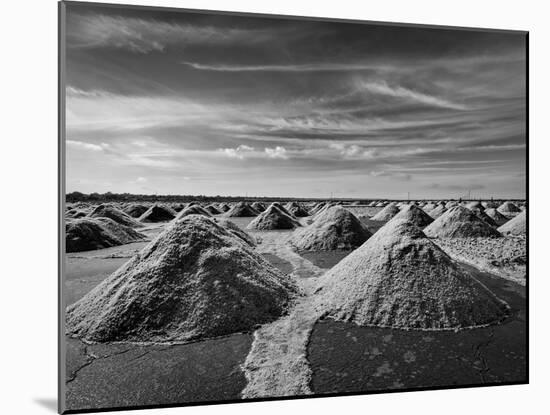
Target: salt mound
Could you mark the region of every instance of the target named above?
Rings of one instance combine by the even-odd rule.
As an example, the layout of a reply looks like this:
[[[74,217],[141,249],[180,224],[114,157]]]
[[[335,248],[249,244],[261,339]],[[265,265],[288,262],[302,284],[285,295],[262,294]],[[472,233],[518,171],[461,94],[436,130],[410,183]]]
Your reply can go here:
[[[480,201],[474,201],[467,204],[466,207],[471,210],[484,210],[484,207]]]
[[[148,222],[152,223],[168,221],[172,220],[176,217],[176,213],[172,209],[167,206],[157,204],[152,205],[147,211],[140,216],[139,221],[142,222]]]
[[[482,205],[487,209],[494,208],[498,208],[499,204],[493,201],[485,201],[487,202],[482,202]]]
[[[339,206],[334,206],[318,216],[313,223],[303,229],[295,231],[289,240],[290,244],[300,251],[324,251],[340,249],[354,249],[363,244],[372,235],[356,216],[346,209]]]
[[[462,206],[456,206],[446,212],[424,229],[425,234],[430,237],[452,238],[469,237],[499,237],[503,236],[499,232],[477,216],[474,212]]]
[[[186,208],[177,214],[176,219],[180,219],[189,215],[200,215],[209,217],[212,215],[207,210],[198,205],[193,205],[191,206]]]
[[[324,204],[323,207],[318,210],[317,211],[313,216],[315,218],[319,217],[321,215],[327,211],[332,207],[337,206],[336,204],[332,203],[329,202],[329,203]]]
[[[233,222],[227,219],[223,218],[216,218],[215,221],[219,224],[227,229],[230,233],[238,238],[251,247],[256,247],[256,240],[250,235]]]
[[[496,223],[499,225],[503,225],[505,223],[509,220],[509,218],[500,213],[497,209],[493,208],[487,208],[484,213],[488,216]]]
[[[220,203],[218,206],[218,208],[220,211],[221,212],[228,212],[226,211],[230,210],[230,206],[228,206],[228,205],[224,203]]]
[[[292,216],[297,217],[305,217],[309,216],[309,214],[307,210],[301,205],[295,202],[290,202],[292,203],[288,203],[285,207],[286,209]]]
[[[448,210],[445,206],[441,205],[438,205],[433,209],[429,211],[429,215],[434,219],[436,219],[438,218]]]
[[[283,211],[275,204],[271,204],[265,211],[260,214],[252,221],[248,224],[247,229],[262,230],[289,229],[293,229],[301,226],[300,222]]]
[[[207,206],[203,209],[206,211],[210,214],[215,215],[222,213],[214,204],[211,204]]]
[[[519,208],[513,203],[509,201],[505,202],[499,206],[497,210],[501,213],[505,214],[518,213],[522,210]]]
[[[125,213],[134,218],[138,218],[145,213],[148,209],[148,207],[143,205],[137,204],[132,204],[128,206],[124,209]]]
[[[258,212],[245,202],[240,202],[235,205],[229,210],[225,213],[225,216],[230,217],[253,217],[258,215]]]
[[[310,213],[312,216],[317,214],[325,205],[325,203],[324,203],[320,202],[322,203],[317,203],[314,207],[310,209]]]
[[[433,222],[433,219],[426,213],[422,209],[415,205],[410,205],[405,207],[396,215],[391,219],[392,221],[397,220],[402,220],[407,221],[414,224],[421,229]]]
[[[379,221],[388,221],[398,214],[400,210],[399,209],[395,204],[391,203],[390,203],[379,212],[371,218],[372,220]]]
[[[283,205],[278,202],[274,202],[269,206],[273,206],[277,208],[284,213],[289,216],[293,217],[293,216]]]
[[[498,228],[498,231],[506,235],[516,235],[518,236],[525,235],[527,227],[526,220],[526,211],[522,211],[522,212],[505,224]]]
[[[473,210],[472,210],[478,217],[487,223],[491,226],[495,228],[499,227],[498,226],[496,222],[489,216],[484,212],[486,211],[480,210],[475,209]]]
[[[282,315],[297,292],[297,288],[290,278],[284,275],[212,219],[197,215],[191,215],[172,223],[159,236],[139,253],[76,303],[67,308],[67,334],[90,341],[104,342],[115,341],[184,341],[218,336],[251,330],[258,325],[273,321]]]
[[[265,205],[260,202],[256,202],[252,203],[251,207],[256,210],[256,211],[261,212],[265,211],[266,209]]]
[[[317,291],[319,308],[328,317],[353,322],[360,325],[425,330],[455,329],[486,325],[498,322],[505,318],[508,312],[508,306],[456,264],[447,254],[425,236],[423,232],[413,224],[402,220],[392,220],[360,247],[345,258],[322,277]]]
[[[74,220],[66,224],[66,252],[78,252],[101,249],[116,246],[145,239],[146,236],[136,231],[132,228],[118,223],[109,218],[84,218]]]
[[[127,214],[107,204],[102,204],[93,209],[88,215],[88,217],[93,218],[105,217],[111,219],[116,222],[123,225],[133,227],[141,227],[142,225]]]
[[[436,207],[436,205],[430,202],[430,203],[425,204],[424,208],[423,206],[424,211],[428,213]]]

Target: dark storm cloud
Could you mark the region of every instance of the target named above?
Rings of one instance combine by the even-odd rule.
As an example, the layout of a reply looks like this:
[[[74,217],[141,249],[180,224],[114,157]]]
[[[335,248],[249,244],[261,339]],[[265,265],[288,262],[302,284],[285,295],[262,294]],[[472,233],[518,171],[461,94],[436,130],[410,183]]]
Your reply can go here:
[[[69,140],[69,185],[71,176],[98,188],[81,190],[105,190],[138,191],[136,177],[152,177],[147,186],[157,186],[159,192],[238,193],[313,195],[313,189],[323,189],[323,195],[338,188],[358,189],[352,196],[399,196],[411,188],[423,189],[425,196],[454,195],[482,178],[487,182],[479,190],[508,197],[524,195],[525,137],[525,37],[520,33],[336,23],[274,18],[260,18],[69,5],[67,28],[67,124]],[[104,177],[81,177],[101,164]],[[119,181],[104,179],[109,174]]]

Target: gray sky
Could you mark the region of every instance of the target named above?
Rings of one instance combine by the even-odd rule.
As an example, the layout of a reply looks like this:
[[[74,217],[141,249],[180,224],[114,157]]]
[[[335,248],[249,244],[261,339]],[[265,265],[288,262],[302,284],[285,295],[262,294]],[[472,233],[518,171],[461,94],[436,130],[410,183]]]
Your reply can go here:
[[[474,197],[525,197],[526,105],[525,36],[518,33],[444,30],[213,15],[68,5],[67,22],[67,191],[178,194],[283,196],[296,197],[372,197],[405,198],[410,191],[412,198],[459,197],[471,190]]]

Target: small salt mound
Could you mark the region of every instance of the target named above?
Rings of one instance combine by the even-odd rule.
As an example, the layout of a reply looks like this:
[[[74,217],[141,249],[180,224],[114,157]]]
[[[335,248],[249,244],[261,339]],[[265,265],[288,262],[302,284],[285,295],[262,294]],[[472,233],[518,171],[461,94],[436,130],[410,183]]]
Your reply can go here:
[[[170,208],[176,213],[181,211],[187,207],[188,206],[184,203],[174,203],[170,205]]]
[[[400,210],[395,204],[391,203],[390,203],[379,212],[371,218],[372,220],[377,221],[387,221],[391,220],[394,216],[398,214]]]
[[[283,205],[278,202],[274,202],[269,206],[273,206],[277,208],[284,213],[289,216],[293,217],[293,216]]]
[[[425,212],[430,213],[431,210],[435,209],[436,205],[430,202],[431,203],[427,203],[423,208]]]
[[[102,218],[85,218],[74,220],[66,224],[66,252],[78,252],[101,249],[125,244],[145,239],[146,236],[136,231],[132,228],[118,223],[109,218],[100,217]]]
[[[301,205],[295,202],[292,202],[285,205],[286,210],[293,216],[296,217],[305,217],[309,216],[309,214],[307,210]]]
[[[495,208],[495,209],[499,207],[499,204],[497,202],[491,201],[486,201],[481,203],[485,209]]]
[[[200,206],[195,204],[184,209],[180,212],[178,213],[176,217],[178,220],[186,216],[191,215],[200,215],[210,217],[211,215],[208,211]]]
[[[505,224],[498,228],[498,231],[506,235],[514,235],[518,236],[525,235],[527,230],[526,217],[526,211],[522,211],[522,212],[509,221]]]
[[[253,202],[251,206],[252,208],[259,212],[262,212],[266,210],[266,206],[262,203],[260,202]]]
[[[436,219],[438,218],[448,210],[445,206],[441,205],[437,205],[435,208],[429,211],[429,215],[434,219]]]
[[[477,216],[474,212],[462,206],[456,206],[446,212],[424,229],[425,234],[430,237],[450,238],[471,237],[499,237],[503,236],[499,232]]]
[[[289,240],[290,244],[299,251],[325,251],[341,249],[349,250],[354,249],[363,244],[372,235],[356,216],[346,209],[339,206],[335,206],[330,208],[323,213],[318,215],[314,222],[305,228],[295,231]]]
[[[426,213],[422,209],[415,205],[410,205],[405,207],[396,215],[391,219],[392,221],[397,220],[402,220],[407,221],[414,224],[418,227],[422,229],[432,223],[433,219]]]
[[[93,218],[105,217],[111,219],[116,222],[123,225],[133,227],[141,227],[142,225],[130,216],[127,214],[107,204],[102,204],[93,209],[88,215],[88,217]]]
[[[376,207],[382,207],[386,206],[386,203],[384,202],[378,202],[376,205]]]
[[[191,215],[172,223],[155,240],[76,303],[67,308],[67,334],[89,341],[103,342],[118,341],[183,341],[220,336],[254,329],[257,325],[271,322],[284,314],[298,291],[293,281],[281,273],[258,254],[241,242],[226,229],[210,218],[198,215]]]
[[[447,254],[425,236],[423,232],[413,224],[402,220],[389,222],[364,244],[345,258],[322,277],[316,293],[319,310],[327,317],[353,322],[358,325],[427,330],[456,329],[487,325],[503,320],[508,314],[508,306],[454,262]]]
[[[473,209],[472,211],[481,219],[487,223],[491,226],[495,228],[499,227],[498,226],[496,222],[482,210]]]
[[[239,202],[224,214],[227,217],[254,217],[258,215],[258,212],[254,209],[246,202]]]
[[[172,220],[176,217],[176,213],[170,208],[166,206],[158,204],[155,204],[148,209],[139,219],[140,222],[147,222],[152,223],[168,221]]]
[[[324,208],[326,204],[324,203],[318,203],[311,209],[310,210],[310,214],[313,216],[317,214],[320,210]]]
[[[479,210],[483,211],[484,209],[484,207],[480,201],[474,201],[467,204],[466,207],[471,210]]]
[[[207,205],[204,209],[208,212],[213,215],[216,215],[222,213],[218,208],[218,207],[213,204]]]
[[[271,204],[265,211],[260,214],[252,221],[248,224],[247,229],[258,230],[294,229],[301,226],[300,222],[283,211],[275,204]]]
[[[484,213],[493,220],[496,224],[500,226],[507,222],[509,218],[500,213],[497,209],[493,208],[487,208]]]
[[[230,210],[230,206],[224,203],[220,203],[218,206],[218,208],[222,213],[227,211]]]
[[[247,244],[252,247],[256,246],[256,240],[250,235],[233,222],[227,219],[223,218],[215,218],[216,222],[223,226],[232,234]]]
[[[148,207],[140,204],[132,204],[128,206],[124,209],[125,213],[134,218],[138,218],[145,213],[148,209]]]
[[[521,210],[515,204],[510,201],[507,201],[502,204],[497,209],[500,213],[507,214],[519,213]]]

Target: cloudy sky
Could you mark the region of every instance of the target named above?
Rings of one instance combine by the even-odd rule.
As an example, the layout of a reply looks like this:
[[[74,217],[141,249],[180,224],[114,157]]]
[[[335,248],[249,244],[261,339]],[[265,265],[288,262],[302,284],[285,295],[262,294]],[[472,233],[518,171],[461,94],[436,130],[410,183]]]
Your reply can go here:
[[[67,12],[67,77],[66,81],[67,191],[97,192],[314,197],[361,197],[412,198],[459,197],[470,191],[474,197],[525,197],[526,105],[525,40],[523,33],[466,31],[212,15],[69,5]]]

